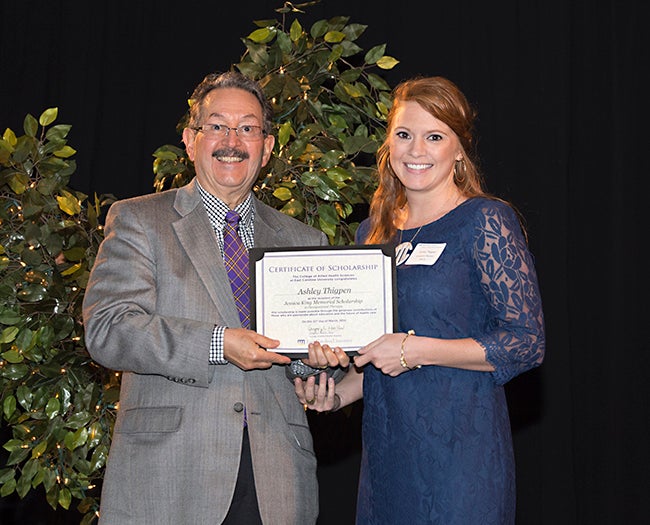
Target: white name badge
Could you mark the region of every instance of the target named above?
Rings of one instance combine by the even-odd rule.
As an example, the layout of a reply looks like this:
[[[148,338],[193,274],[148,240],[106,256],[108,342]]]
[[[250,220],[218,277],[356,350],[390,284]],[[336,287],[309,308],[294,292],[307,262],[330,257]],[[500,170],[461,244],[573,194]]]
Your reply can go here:
[[[446,243],[418,243],[415,247],[411,255],[403,264],[406,265],[434,265],[446,247]]]

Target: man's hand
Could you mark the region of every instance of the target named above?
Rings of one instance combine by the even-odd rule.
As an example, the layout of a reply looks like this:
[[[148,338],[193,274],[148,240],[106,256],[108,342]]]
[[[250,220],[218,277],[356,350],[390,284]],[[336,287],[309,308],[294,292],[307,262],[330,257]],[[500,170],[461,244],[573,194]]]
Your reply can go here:
[[[227,328],[224,332],[224,356],[227,361],[237,366],[243,370],[262,369],[270,368],[274,364],[279,364],[284,365],[289,364],[291,360],[289,357],[267,350],[269,348],[275,348],[280,344],[279,340],[269,338],[253,331],[243,328]]]

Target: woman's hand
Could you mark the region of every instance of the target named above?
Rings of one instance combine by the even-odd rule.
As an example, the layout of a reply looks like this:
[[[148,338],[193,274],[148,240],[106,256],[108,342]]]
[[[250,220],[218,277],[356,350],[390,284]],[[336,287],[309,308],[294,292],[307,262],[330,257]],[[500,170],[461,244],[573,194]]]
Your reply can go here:
[[[358,367],[362,367],[367,364],[371,363],[385,374],[394,377],[410,370],[402,365],[400,359],[402,342],[405,340],[406,334],[402,333],[385,334],[357,351],[359,355],[354,358],[354,365]]]
[[[332,348],[328,345],[321,345],[318,341],[308,344],[308,358],[302,360],[305,364],[313,368],[322,369],[330,367],[340,367],[344,369],[347,368],[350,363],[350,357],[339,347]]]
[[[310,409],[319,412],[328,412],[340,408],[340,399],[335,392],[336,386],[333,377],[328,377],[327,373],[323,372],[320,375],[318,384],[316,384],[316,376],[312,376],[304,380],[297,378],[294,380],[295,390],[298,399],[303,405],[305,410]]]

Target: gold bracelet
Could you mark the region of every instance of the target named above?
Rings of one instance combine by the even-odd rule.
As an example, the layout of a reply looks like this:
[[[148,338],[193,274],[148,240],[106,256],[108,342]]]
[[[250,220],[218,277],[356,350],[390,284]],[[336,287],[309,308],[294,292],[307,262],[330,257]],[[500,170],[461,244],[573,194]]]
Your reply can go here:
[[[403,368],[411,370],[415,369],[419,369],[422,365],[417,365],[412,368],[408,365],[405,359],[405,344],[407,340],[410,335],[415,335],[414,330],[409,330],[406,335],[402,341],[401,346],[400,359],[400,363]]]

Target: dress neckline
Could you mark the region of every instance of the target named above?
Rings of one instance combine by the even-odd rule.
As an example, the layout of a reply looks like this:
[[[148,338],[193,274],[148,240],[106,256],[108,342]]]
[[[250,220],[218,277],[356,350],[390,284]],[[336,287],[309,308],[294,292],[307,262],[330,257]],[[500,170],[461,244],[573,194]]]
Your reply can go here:
[[[455,214],[456,211],[464,207],[466,204],[475,199],[475,197],[470,197],[465,200],[450,210],[440,217],[428,223],[425,223],[419,226],[411,228],[403,229],[397,229],[398,232],[404,232],[404,233],[415,230],[420,230],[428,227],[433,224],[437,224],[447,219],[451,216]]]

